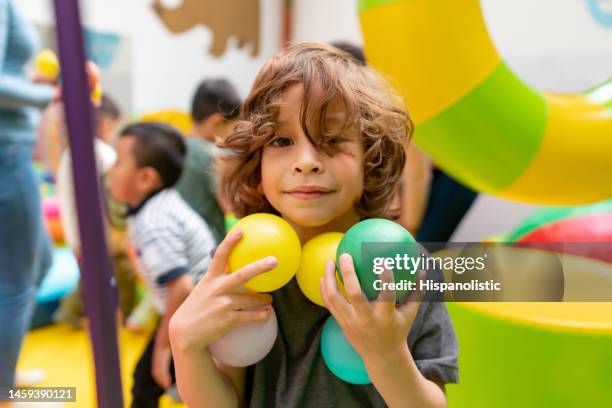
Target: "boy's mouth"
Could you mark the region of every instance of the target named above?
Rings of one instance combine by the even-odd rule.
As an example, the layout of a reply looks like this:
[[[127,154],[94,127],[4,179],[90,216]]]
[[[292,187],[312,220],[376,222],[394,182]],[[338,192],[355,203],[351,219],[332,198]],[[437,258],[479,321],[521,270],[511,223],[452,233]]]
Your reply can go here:
[[[291,189],[285,192],[294,198],[302,200],[306,200],[319,198],[330,193],[334,192],[334,190],[325,187],[313,185],[304,185]]]

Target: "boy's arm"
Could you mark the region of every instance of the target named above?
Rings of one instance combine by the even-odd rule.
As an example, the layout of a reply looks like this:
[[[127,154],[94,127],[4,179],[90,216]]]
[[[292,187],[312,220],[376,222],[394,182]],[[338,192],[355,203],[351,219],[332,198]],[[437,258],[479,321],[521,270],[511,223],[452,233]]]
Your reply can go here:
[[[192,279],[188,274],[183,274],[165,284],[168,289],[168,298],[166,307],[166,311],[162,317],[156,335],[153,356],[152,372],[153,376],[160,386],[167,388],[173,383],[170,374],[170,359],[171,353],[168,332],[168,326],[170,319],[174,313],[182,303],[186,299],[193,287]]]
[[[446,407],[447,403],[443,385],[427,379],[420,373],[409,351],[407,344],[403,348],[394,353],[387,353],[383,359],[379,358],[369,365],[365,359],[368,373],[374,385],[389,407]]]
[[[186,377],[194,381],[196,389],[205,389],[210,393],[204,401],[193,401],[184,397],[185,401],[189,401],[189,406],[205,407],[209,405],[216,407],[238,407],[244,396],[244,389],[246,369],[226,366],[215,361],[210,356],[207,350],[193,350],[188,352],[189,356],[186,368],[182,361],[178,362],[182,353],[178,353],[174,356],[175,370],[179,370],[178,366],[185,367],[189,372]],[[169,339],[169,323],[171,318],[189,294],[193,288],[192,280],[188,275],[184,274],[167,283],[169,294],[166,313],[162,317],[156,337],[153,361],[153,375],[158,383],[162,383],[165,388],[169,387],[172,381],[169,372],[169,359],[171,354]],[[217,379],[210,381],[211,376],[220,378],[219,389],[211,386]],[[219,390],[218,401],[215,396],[213,390]],[[193,389],[189,386],[183,388]],[[179,388],[182,396],[183,391]],[[156,369],[156,360],[158,361]]]
[[[207,349],[196,349],[180,343],[181,336],[178,331],[173,328],[171,331],[173,338],[174,363],[177,376],[181,381],[177,382],[181,397],[186,404],[194,407],[235,408],[239,407],[244,399],[246,368],[229,367],[216,363]]]

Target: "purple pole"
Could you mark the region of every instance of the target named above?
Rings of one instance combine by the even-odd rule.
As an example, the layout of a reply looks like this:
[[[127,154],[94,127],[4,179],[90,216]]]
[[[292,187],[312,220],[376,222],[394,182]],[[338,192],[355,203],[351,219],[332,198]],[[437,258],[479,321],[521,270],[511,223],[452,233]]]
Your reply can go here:
[[[112,273],[106,242],[102,214],[101,197],[94,152],[92,105],[90,101],[85,69],[85,57],[82,34],[82,28],[79,15],[78,0],[54,0],[58,41],[63,81],[63,97],[65,108],[65,116],[71,148],[73,177],[82,253],[82,280],[84,284],[84,296],[89,322],[90,337],[92,342],[95,368],[98,407],[107,408],[122,408],[123,404],[116,328],[114,295],[111,283]]]

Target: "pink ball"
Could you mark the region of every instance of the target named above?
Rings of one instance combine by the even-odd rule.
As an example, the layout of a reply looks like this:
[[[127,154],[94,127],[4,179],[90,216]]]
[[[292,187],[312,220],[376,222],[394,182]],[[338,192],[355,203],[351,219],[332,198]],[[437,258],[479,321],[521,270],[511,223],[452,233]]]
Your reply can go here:
[[[50,219],[59,218],[60,216],[59,201],[56,195],[51,197],[46,197],[42,199],[42,205],[44,217],[46,219]]]
[[[229,366],[238,367],[246,367],[255,364],[264,358],[272,348],[276,340],[278,331],[277,320],[274,310],[270,305],[271,313],[267,321],[260,323],[244,324],[236,328],[215,342],[209,345],[209,350],[212,356],[220,362]]]

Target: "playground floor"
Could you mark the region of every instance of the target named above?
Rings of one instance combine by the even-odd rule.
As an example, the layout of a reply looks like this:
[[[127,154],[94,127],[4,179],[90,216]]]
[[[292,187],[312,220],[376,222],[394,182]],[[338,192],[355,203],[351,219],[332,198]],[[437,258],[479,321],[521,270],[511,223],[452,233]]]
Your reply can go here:
[[[19,369],[43,368],[46,373],[46,379],[36,386],[76,387],[76,402],[64,403],[63,407],[97,408],[94,369],[91,344],[88,331],[84,329],[78,330],[64,324],[56,324],[30,331],[26,337],[18,365]],[[140,333],[134,333],[122,328],[119,333],[119,342],[123,392],[124,396],[124,406],[129,406],[130,401],[130,388],[132,384],[132,372],[142,351],[146,345],[150,335],[150,330]],[[164,395],[160,403],[160,408],[176,408],[185,406],[173,401]]]

